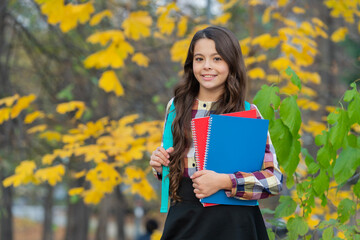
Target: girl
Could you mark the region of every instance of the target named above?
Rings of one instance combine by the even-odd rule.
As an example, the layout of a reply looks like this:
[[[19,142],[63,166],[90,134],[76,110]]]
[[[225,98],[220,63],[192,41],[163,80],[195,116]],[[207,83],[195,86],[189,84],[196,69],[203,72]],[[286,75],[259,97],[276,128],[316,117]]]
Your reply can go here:
[[[184,67],[184,74],[183,81],[175,90],[175,96],[169,103],[167,109],[167,115],[173,102],[176,110],[176,116],[173,122],[173,135],[174,147],[167,149],[159,147],[151,154],[150,163],[159,179],[161,178],[162,166],[170,166],[170,193],[173,203],[169,210],[165,224],[162,239],[222,239],[263,240],[268,238],[263,219],[258,206],[240,206],[220,205],[208,207],[203,207],[199,199],[209,196],[223,188],[229,197],[248,200],[262,199],[279,193],[282,188],[282,175],[279,169],[274,149],[268,134],[262,171],[250,173],[238,172],[231,174],[223,174],[207,170],[197,171],[196,168],[194,148],[191,133],[191,119],[212,115],[232,112],[243,111],[245,106],[246,72],[239,43],[234,34],[225,28],[215,26],[211,26],[196,33],[191,41]],[[257,109],[255,105],[251,105],[251,109]],[[259,112],[257,111],[258,118],[262,118]]]

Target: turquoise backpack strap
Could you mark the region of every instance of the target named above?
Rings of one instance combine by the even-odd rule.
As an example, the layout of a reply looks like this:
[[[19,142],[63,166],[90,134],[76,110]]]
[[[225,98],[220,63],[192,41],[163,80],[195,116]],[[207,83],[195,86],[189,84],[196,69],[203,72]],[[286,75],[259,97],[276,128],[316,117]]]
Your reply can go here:
[[[250,110],[250,106],[251,106],[249,102],[245,101],[245,111],[246,111]]]
[[[172,125],[174,118],[175,120],[176,113],[175,108],[174,101],[172,101],[166,121],[163,137],[163,146],[165,150],[171,147],[173,147],[173,142]],[[169,167],[163,165],[162,170],[162,184],[161,201],[160,213],[165,213],[168,211],[169,193]]]

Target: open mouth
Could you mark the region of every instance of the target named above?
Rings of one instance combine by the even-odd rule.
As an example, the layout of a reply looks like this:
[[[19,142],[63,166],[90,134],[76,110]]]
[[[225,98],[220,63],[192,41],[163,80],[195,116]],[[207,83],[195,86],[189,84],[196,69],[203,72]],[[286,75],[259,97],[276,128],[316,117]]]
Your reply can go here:
[[[216,77],[218,75],[214,75],[206,74],[204,75],[200,75],[205,79],[212,79]]]

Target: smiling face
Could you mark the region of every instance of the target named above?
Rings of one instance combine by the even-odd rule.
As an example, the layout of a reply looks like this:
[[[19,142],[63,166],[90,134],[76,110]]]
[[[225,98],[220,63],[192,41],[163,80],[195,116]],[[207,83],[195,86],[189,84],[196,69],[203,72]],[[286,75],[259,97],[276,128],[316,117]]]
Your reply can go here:
[[[206,38],[202,38],[197,41],[194,46],[193,68],[193,72],[195,77],[199,83],[199,90],[198,99],[205,101],[216,101],[220,97],[224,90],[224,86],[226,81],[229,74],[229,66],[218,53],[216,50],[214,41]]]

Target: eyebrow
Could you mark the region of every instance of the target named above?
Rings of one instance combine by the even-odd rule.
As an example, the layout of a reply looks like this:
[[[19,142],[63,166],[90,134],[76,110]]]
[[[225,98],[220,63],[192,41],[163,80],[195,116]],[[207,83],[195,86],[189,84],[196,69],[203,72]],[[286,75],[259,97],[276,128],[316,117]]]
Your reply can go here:
[[[204,55],[200,53],[196,53],[195,52],[194,57],[196,56],[200,56],[198,55],[202,56]],[[213,56],[218,55],[220,56],[221,55],[217,53],[213,53],[209,56]]]

